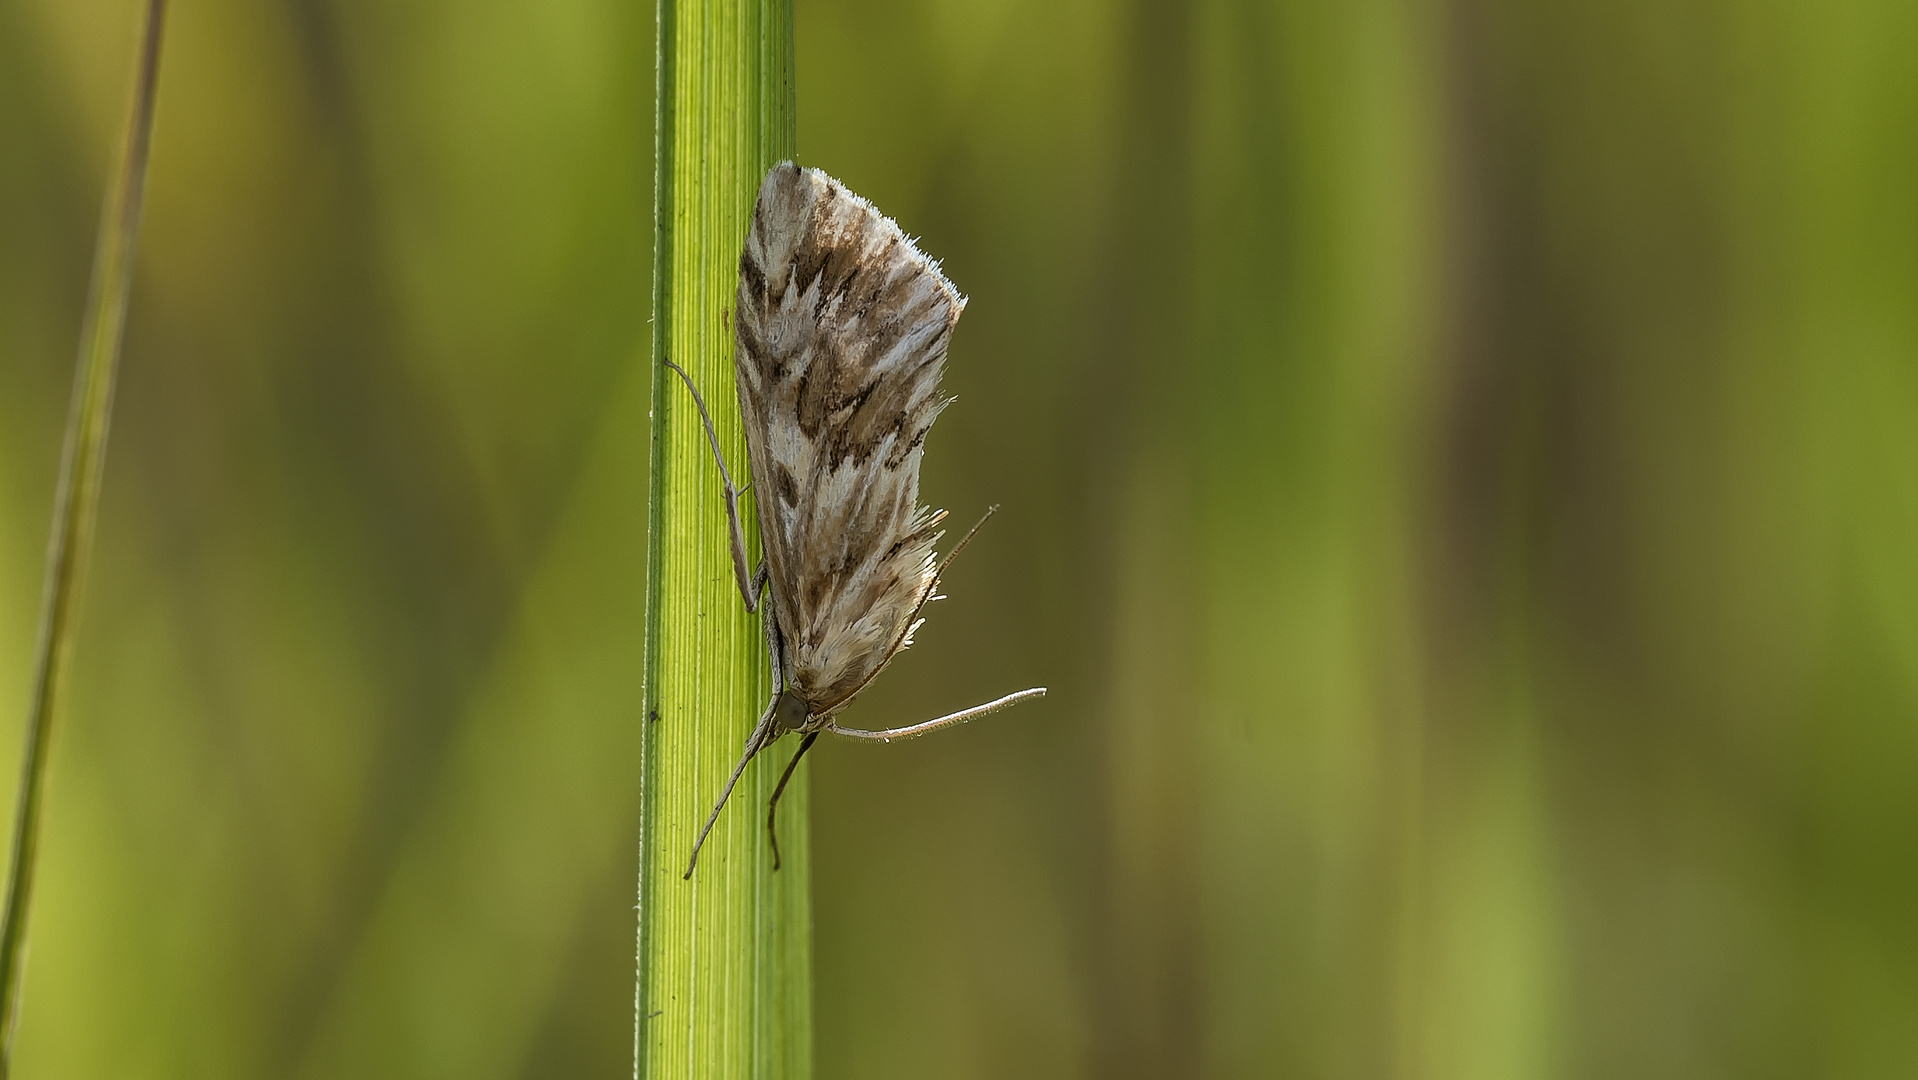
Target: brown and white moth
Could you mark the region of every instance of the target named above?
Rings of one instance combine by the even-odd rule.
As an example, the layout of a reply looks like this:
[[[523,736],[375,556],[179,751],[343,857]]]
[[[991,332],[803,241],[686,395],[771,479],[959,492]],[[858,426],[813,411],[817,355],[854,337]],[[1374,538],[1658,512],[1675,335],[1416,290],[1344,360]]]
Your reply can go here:
[[[833,719],[910,641],[946,567],[977,531],[979,524],[941,561],[934,550],[945,514],[919,505],[918,484],[924,441],[936,417],[949,402],[938,387],[950,336],[966,301],[893,221],[823,172],[783,162],[762,183],[740,265],[735,326],[735,377],[762,529],[764,560],[749,574],[735,488],[702,398],[683,368],[665,361],[686,383],[700,411],[724,484],[736,578],[749,613],[766,587],[772,611],[763,618],[775,690],[694,846],[685,877],[691,878],[700,848],[748,762],[786,732],[804,736],[769,802],[767,824],[776,869],[779,855],[774,820],[778,799],[799,761],[822,732],[890,742],[969,720],[1045,693],[1038,687],[908,727],[876,731],[842,728]]]

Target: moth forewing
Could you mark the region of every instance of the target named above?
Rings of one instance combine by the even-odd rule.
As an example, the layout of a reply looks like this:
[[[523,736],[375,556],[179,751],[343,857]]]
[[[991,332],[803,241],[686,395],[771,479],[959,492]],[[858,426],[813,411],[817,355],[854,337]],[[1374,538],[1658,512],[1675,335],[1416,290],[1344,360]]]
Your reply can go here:
[[[789,729],[807,736],[779,783],[767,817],[798,760],[821,729],[867,738],[900,737],[978,716],[1045,692],[1038,687],[907,729],[873,733],[836,727],[832,719],[910,643],[944,570],[973,533],[942,560],[934,551],[944,513],[919,504],[918,483],[925,438],[947,403],[939,386],[948,343],[966,300],[894,222],[824,173],[786,163],[775,167],[762,183],[741,257],[734,327],[736,391],[747,438],[764,558],[758,573],[747,575],[743,543],[735,543],[734,566],[750,609],[762,582],[768,587],[768,647],[775,673],[775,693],[712,813],[715,819],[747,761]],[[729,515],[739,536],[736,492],[721,460]]]

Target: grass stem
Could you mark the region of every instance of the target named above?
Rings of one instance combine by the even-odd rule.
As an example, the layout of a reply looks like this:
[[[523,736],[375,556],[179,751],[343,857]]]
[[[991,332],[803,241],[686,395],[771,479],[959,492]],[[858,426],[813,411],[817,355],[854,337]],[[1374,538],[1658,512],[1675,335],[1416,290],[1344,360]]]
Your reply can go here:
[[[782,868],[776,871],[760,820],[789,751],[763,755],[749,766],[688,881],[680,878],[696,834],[771,691],[759,621],[745,613],[734,579],[721,479],[693,400],[663,361],[681,365],[712,407],[716,439],[736,476],[746,469],[746,448],[734,394],[732,315],[739,257],[759,183],[772,165],[793,156],[795,137],[791,0],[659,0],[651,471],[642,839],[635,1055],[637,1077],[807,1077],[811,1075],[810,872],[806,769],[786,788]]]
[[[55,495],[3,921],[0,925],[0,1079],[9,1075],[14,1048],[52,726],[57,713],[74,634],[77,607],[96,515],[114,390],[130,293],[149,156],[166,0],[148,0],[127,127],[116,171],[107,187],[83,322],[75,383]]]

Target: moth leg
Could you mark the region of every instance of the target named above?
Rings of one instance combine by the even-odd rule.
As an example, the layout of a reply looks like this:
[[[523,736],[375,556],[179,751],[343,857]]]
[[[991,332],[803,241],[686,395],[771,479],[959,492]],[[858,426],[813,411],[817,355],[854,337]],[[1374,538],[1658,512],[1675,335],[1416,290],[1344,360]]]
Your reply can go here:
[[[915,737],[939,729],[1002,710],[1022,701],[1043,696],[1047,690],[1043,687],[1036,687],[1011,694],[987,703],[910,726],[877,731],[843,728],[834,723],[830,728],[834,733],[851,737],[888,742],[894,739]]]
[[[749,736],[742,756],[732,772],[715,806],[700,832],[693,849],[687,870],[682,880],[690,879],[693,874],[699,852],[736,784],[750,760],[777,737],[773,732],[773,721],[780,694],[776,691],[757,725]]]
[[[774,703],[784,688],[782,656],[783,652],[783,639],[778,624],[776,604],[769,604],[769,610],[761,617],[774,689]],[[769,569],[763,558],[753,578],[753,594],[758,596],[769,578]]]
[[[669,359],[662,359],[665,365],[679,375],[691,393],[699,412],[724,483],[724,495],[731,532],[731,551],[738,586],[749,614],[756,611],[761,590],[754,585],[756,578],[748,572],[745,540],[738,509],[740,491],[732,480],[716,436],[716,432],[706,405],[687,372]]]
[[[767,826],[773,857],[773,870],[780,870],[780,859],[775,824],[776,808],[781,795],[800,760],[815,742],[819,734],[816,730],[805,735],[798,749],[783,773],[769,802],[767,820]]]
[[[783,641],[773,612],[769,610],[761,619],[765,633],[773,690],[762,717],[748,738],[745,751],[731,774],[719,799],[697,838],[684,879],[689,879],[693,873],[699,851],[746,766],[755,755],[776,740],[781,733],[773,730],[776,711],[784,688],[782,659]],[[767,565],[762,561],[752,577],[752,591],[755,597],[765,585],[768,577]],[[778,858],[775,840],[775,870]]]

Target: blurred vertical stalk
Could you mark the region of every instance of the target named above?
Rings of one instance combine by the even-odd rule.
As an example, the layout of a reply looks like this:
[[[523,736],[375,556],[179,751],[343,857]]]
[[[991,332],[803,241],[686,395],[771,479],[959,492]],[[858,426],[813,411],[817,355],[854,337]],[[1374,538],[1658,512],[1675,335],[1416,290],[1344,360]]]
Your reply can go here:
[[[744,612],[734,581],[720,482],[692,400],[660,361],[669,358],[688,370],[707,400],[734,476],[746,474],[747,453],[734,391],[731,319],[740,252],[759,183],[772,164],[793,156],[795,139],[791,0],[658,0],[652,430],[644,755],[635,1052],[638,1077],[805,1077],[811,1074],[810,850],[807,779],[802,768],[781,803],[783,870],[773,871],[762,810],[790,748],[763,754],[748,770],[702,853],[696,875],[681,879],[696,834],[771,691],[759,622]]]
[[[82,329],[76,375],[52,517],[32,691],[27,722],[4,915],[0,928],[0,1079],[9,1074],[14,1046],[50,739],[72,643],[76,612],[97,506],[115,382],[131,285],[149,155],[166,0],[150,0],[147,6],[128,121],[120,156],[106,193]]]

